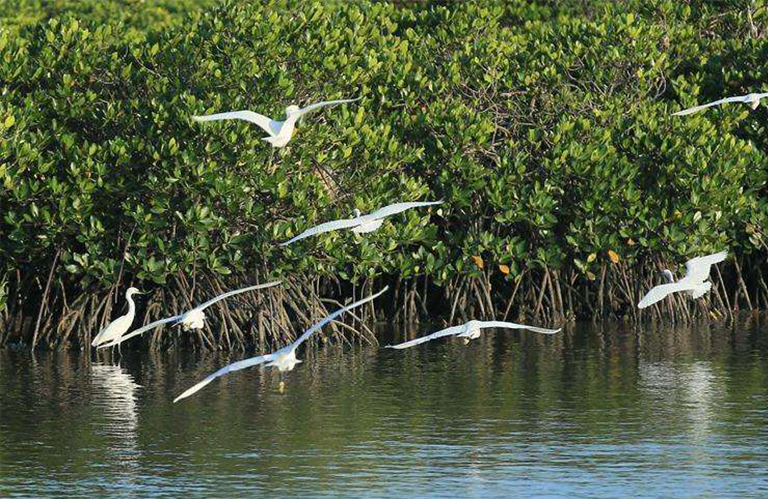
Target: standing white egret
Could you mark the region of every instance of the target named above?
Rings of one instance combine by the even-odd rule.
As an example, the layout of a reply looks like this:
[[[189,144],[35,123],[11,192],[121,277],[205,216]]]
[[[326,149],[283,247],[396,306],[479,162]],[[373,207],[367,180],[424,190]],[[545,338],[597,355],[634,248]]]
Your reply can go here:
[[[135,305],[131,295],[142,293],[134,287],[130,287],[126,292],[125,297],[128,302],[129,306],[128,312],[124,315],[116,319],[107,325],[92,341],[91,346],[97,346],[115,340],[124,334],[130,327],[134,319],[135,313]]]
[[[308,113],[321,108],[329,106],[357,101],[360,97],[353,99],[348,99],[325,101],[309,105],[303,108],[293,105],[286,107],[286,121],[281,121],[273,120],[263,115],[247,110],[222,113],[204,116],[193,116],[193,120],[200,122],[236,119],[247,121],[258,125],[270,135],[261,139],[272,144],[272,146],[278,148],[286,146],[292,137],[298,120]]]
[[[687,274],[681,279],[675,282],[673,273],[666,268],[662,272],[667,278],[670,283],[658,285],[651,289],[642,299],[638,304],[638,308],[643,309],[661,300],[670,294],[677,292],[686,291],[691,298],[695,299],[700,297],[710,291],[712,283],[708,280],[711,266],[726,259],[728,254],[726,250],[718,253],[702,257],[693,258],[686,262]]]
[[[214,372],[184,392],[174,400],[174,403],[192,395],[217,378],[231,372],[266,363],[266,367],[277,367],[280,372],[291,371],[296,365],[302,361],[296,358],[296,350],[310,335],[324,326],[340,315],[363,304],[373,300],[387,290],[388,286],[377,293],[364,299],[357,301],[334,312],[307,330],[294,342],[272,353],[251,358],[231,364]]]
[[[501,321],[482,321],[472,320],[462,325],[450,327],[422,337],[395,345],[387,345],[386,348],[401,349],[407,348],[439,338],[447,336],[456,336],[464,338],[466,345],[472,340],[479,338],[481,334],[481,329],[488,328],[497,328],[524,329],[543,334],[555,334],[562,329],[549,329]]]
[[[674,116],[681,116],[693,114],[710,107],[728,103],[735,103],[733,102],[748,104],[753,110],[758,107],[762,98],[768,97],[768,93],[752,93],[745,95],[725,98],[702,105],[686,109],[672,114]]]
[[[109,343],[105,343],[99,346],[99,348],[107,348],[115,346],[146,331],[170,322],[174,322],[174,325],[181,325],[185,331],[203,328],[206,317],[203,310],[216,303],[226,298],[249,291],[267,288],[278,285],[283,281],[274,281],[264,284],[251,286],[225,293],[214,298],[184,313],[179,315],[158,320],[142,327],[124,336],[117,337]]]
[[[358,209],[354,209],[352,218],[333,221],[324,223],[307,230],[291,239],[281,244],[281,246],[286,246],[294,242],[314,235],[342,229],[350,229],[355,233],[368,233],[377,230],[383,223],[384,218],[407,210],[413,208],[440,204],[444,201],[437,201],[435,202],[411,202],[392,204],[375,211],[367,215],[362,215]]]

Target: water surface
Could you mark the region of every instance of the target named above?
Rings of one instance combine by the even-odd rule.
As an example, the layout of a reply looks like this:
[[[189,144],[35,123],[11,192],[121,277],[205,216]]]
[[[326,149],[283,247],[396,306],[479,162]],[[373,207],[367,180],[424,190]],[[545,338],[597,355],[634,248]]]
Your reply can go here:
[[[362,346],[301,350],[305,362],[285,376],[286,392],[279,393],[279,373],[259,368],[234,373],[216,381],[191,398],[173,405],[172,399],[213,370],[246,354],[201,352],[129,353],[117,362],[81,353],[0,350],[0,495],[93,496],[97,494],[244,497],[262,494],[300,496],[577,496],[740,497],[768,495],[768,321],[756,315],[728,324],[670,328],[580,324],[552,338],[525,332],[491,331],[466,348],[460,340],[438,341],[401,352]]]

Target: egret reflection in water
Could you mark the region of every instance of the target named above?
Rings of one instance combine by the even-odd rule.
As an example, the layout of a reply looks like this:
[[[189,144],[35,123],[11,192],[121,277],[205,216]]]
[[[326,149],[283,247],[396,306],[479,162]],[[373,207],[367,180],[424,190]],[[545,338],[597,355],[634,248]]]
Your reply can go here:
[[[653,362],[640,364],[639,369],[640,388],[658,403],[659,407],[665,407],[674,412],[676,421],[684,422],[682,429],[695,441],[706,440],[714,422],[717,418],[715,402],[724,396],[724,390],[710,363],[699,361],[694,363],[676,364]],[[660,421],[669,421],[660,413]]]
[[[634,328],[623,324],[578,324],[555,336],[504,334],[484,335],[469,348],[452,341],[398,352],[367,345],[313,347],[304,352],[306,364],[290,373],[291,389],[282,395],[276,388],[278,376],[270,371],[247,373],[208,386],[208,395],[173,405],[172,396],[224,363],[221,354],[178,349],[170,352],[125,352],[119,366],[94,364],[79,352],[25,352],[0,349],[0,492],[14,496],[100,496],[105,494],[213,497],[296,496],[413,496],[708,497],[745,497],[763,494],[768,464],[768,348],[768,320],[749,315],[749,320],[721,325]],[[403,336],[402,331],[380,331],[382,343]]]
[[[139,421],[136,398],[136,392],[140,387],[128,373],[121,366],[101,363],[91,364],[90,373],[90,383],[92,391],[91,404],[98,422],[93,429],[105,440],[113,459],[127,465],[136,464],[135,460],[140,453],[137,446],[137,432]]]

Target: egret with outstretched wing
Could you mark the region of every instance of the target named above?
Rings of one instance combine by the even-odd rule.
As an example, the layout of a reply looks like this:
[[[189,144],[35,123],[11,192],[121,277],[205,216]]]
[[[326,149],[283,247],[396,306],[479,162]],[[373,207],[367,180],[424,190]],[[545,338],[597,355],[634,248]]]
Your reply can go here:
[[[555,334],[562,329],[549,329],[501,321],[479,321],[473,320],[462,325],[450,327],[422,337],[395,345],[387,345],[386,348],[401,349],[407,348],[439,338],[447,336],[455,336],[464,338],[467,345],[472,339],[480,338],[481,333],[481,329],[488,328],[524,329],[543,334]]]
[[[672,114],[674,116],[683,116],[693,114],[710,107],[716,106],[728,103],[743,103],[749,105],[753,110],[758,107],[762,98],[768,97],[768,93],[752,93],[745,95],[725,98],[705,104],[686,109]]]
[[[303,116],[310,112],[321,108],[340,104],[353,102],[359,100],[360,98],[354,99],[343,99],[339,100],[325,101],[309,105],[303,108],[293,105],[286,107],[286,121],[277,121],[255,112],[246,110],[242,111],[227,112],[204,116],[193,116],[193,120],[200,122],[226,120],[243,120],[257,125],[270,135],[267,137],[262,138],[277,148],[286,146],[291,139],[293,135],[296,124]]]
[[[691,259],[686,263],[687,273],[681,280],[675,282],[673,273],[666,268],[663,272],[669,282],[665,284],[658,285],[651,289],[642,299],[638,304],[638,308],[643,309],[663,299],[672,293],[685,291],[691,298],[695,299],[700,297],[710,291],[712,283],[708,281],[711,267],[714,264],[724,261],[728,255],[727,250],[717,253],[702,257],[698,257]]]
[[[287,246],[297,241],[311,236],[342,229],[350,229],[355,233],[368,233],[377,230],[383,223],[383,218],[414,208],[440,204],[444,201],[438,201],[434,202],[408,202],[389,205],[366,215],[362,215],[358,209],[353,210],[353,217],[349,219],[343,219],[324,223],[309,229],[281,244],[281,246]]]
[[[174,400],[174,403],[195,393],[215,379],[228,373],[257,365],[264,364],[268,367],[277,367],[280,372],[289,371],[302,361],[296,358],[296,350],[311,334],[320,329],[342,314],[376,298],[386,291],[387,286],[378,293],[344,307],[334,312],[307,330],[294,342],[272,353],[236,362],[218,370],[208,376],[201,381],[184,392]]]

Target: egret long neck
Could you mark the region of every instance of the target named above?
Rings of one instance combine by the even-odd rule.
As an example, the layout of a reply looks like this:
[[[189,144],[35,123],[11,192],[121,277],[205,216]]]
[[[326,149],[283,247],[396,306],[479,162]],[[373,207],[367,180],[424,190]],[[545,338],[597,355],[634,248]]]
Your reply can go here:
[[[126,314],[132,318],[135,314],[135,304],[132,298],[133,297],[129,295],[127,296],[126,296],[129,306],[128,313]]]

